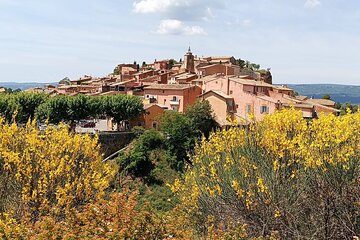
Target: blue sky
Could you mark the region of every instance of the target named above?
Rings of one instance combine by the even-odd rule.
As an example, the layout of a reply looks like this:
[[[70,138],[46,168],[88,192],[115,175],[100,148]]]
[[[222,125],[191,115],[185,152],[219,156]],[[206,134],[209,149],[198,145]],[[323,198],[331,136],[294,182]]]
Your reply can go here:
[[[331,83],[360,85],[360,4],[358,0],[227,0],[101,0],[64,0],[60,1],[38,0],[0,0],[0,82],[10,81],[25,82],[54,82],[66,77],[73,79],[85,75],[103,76],[111,72],[116,64],[137,61],[151,62],[155,59],[173,58],[177,59],[182,58],[190,43],[195,55],[230,55],[257,63],[266,68],[272,68],[274,83]]]

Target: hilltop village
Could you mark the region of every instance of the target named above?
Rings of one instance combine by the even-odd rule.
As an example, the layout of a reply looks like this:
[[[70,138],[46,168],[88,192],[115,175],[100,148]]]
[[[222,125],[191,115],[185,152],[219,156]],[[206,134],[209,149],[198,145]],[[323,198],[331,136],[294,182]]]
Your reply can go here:
[[[162,60],[149,64],[143,62],[141,66],[135,62],[131,64],[120,64],[116,66],[112,74],[102,77],[85,76],[75,80],[63,79],[57,86],[47,85],[45,89],[37,88],[26,91],[45,92],[52,96],[61,95],[75,96],[79,94],[94,96],[101,96],[123,94],[139,96],[143,98],[145,114],[131,122],[131,125],[142,126],[146,128],[158,128],[157,118],[168,110],[183,112],[198,99],[203,99],[209,101],[218,124],[222,127],[230,124],[229,120],[234,120],[241,124],[246,124],[253,119],[260,120],[267,114],[271,114],[279,109],[293,107],[297,110],[301,110],[304,118],[316,118],[320,112],[338,114],[339,110],[335,109],[335,102],[327,99],[314,99],[304,96],[299,96],[291,89],[283,85],[273,85],[270,70],[259,70],[259,67],[252,68],[231,56],[221,56],[199,57],[192,54],[190,47],[183,57],[179,62],[172,60]]]

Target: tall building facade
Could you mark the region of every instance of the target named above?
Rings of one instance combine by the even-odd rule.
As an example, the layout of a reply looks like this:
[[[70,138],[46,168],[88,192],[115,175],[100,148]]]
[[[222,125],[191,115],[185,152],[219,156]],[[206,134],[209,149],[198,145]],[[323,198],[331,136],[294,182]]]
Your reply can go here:
[[[195,73],[195,69],[194,56],[191,51],[190,46],[189,47],[187,52],[184,56],[183,67],[183,69],[186,71],[184,72]]]

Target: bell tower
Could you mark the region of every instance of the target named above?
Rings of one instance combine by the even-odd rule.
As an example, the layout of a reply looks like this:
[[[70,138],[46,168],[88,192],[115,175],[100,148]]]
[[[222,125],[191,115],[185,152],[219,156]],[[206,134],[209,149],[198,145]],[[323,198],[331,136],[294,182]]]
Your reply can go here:
[[[195,73],[194,56],[191,51],[190,46],[189,47],[187,52],[184,56],[184,65],[185,71],[191,73]]]

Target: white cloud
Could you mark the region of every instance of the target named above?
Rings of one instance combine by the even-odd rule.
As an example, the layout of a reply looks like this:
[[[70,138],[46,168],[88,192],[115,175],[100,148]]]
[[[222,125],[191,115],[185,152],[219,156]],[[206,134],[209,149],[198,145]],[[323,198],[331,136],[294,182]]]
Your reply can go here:
[[[303,5],[307,8],[315,8],[321,5],[321,4],[320,0],[306,0],[305,4]]]
[[[206,35],[206,32],[201,27],[197,26],[187,26],[182,23],[184,22],[174,19],[165,19],[167,20],[162,20],[156,32],[157,33],[167,35],[165,34],[176,35]]]
[[[151,13],[164,12],[169,11],[170,8],[175,7],[179,7],[189,5],[189,2],[180,0],[142,0],[138,2],[134,2],[133,7],[134,5],[134,11],[138,13]]]
[[[221,9],[224,5],[223,1],[217,0],[138,0],[133,3],[133,11],[137,13],[148,14],[153,13],[160,14],[165,17],[170,19],[193,20],[209,20],[215,17],[214,10]]]

